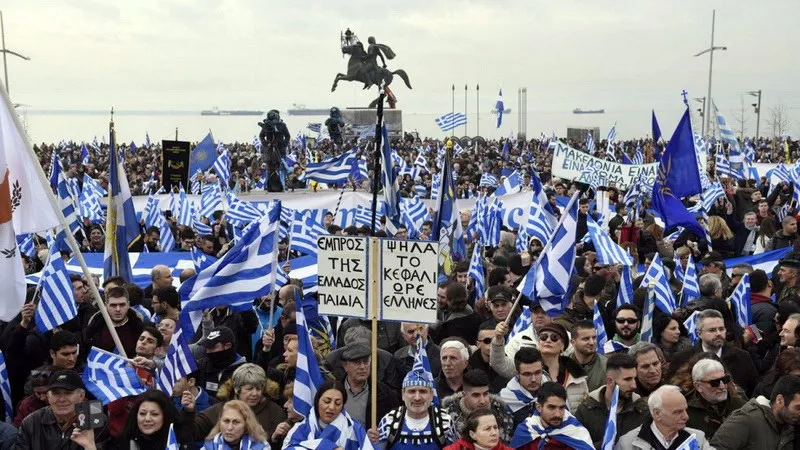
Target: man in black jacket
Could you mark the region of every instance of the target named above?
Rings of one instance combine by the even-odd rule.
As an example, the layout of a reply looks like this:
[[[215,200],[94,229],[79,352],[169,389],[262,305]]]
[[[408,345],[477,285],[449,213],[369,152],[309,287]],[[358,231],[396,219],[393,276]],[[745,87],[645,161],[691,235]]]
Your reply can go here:
[[[374,384],[370,378],[371,367],[370,348],[360,343],[347,346],[342,355],[343,367],[345,374],[342,378],[337,373],[337,379],[344,379],[343,383],[348,392],[347,400],[343,408],[355,419],[359,421],[364,427],[369,428],[369,420],[373,406],[370,400],[371,389],[377,389],[377,417],[382,417],[390,411],[400,405],[400,399],[390,387],[379,380],[375,380]]]

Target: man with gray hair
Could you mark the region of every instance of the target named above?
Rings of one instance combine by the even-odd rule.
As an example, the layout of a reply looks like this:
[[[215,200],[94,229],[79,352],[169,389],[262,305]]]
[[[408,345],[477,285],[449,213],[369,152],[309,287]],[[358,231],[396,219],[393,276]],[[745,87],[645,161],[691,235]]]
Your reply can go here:
[[[717,430],[731,413],[745,404],[745,400],[735,393],[728,390],[731,383],[731,376],[726,373],[722,363],[714,359],[702,359],[694,365],[691,372],[694,389],[684,394],[687,401],[689,418],[686,425],[703,431],[709,440],[713,437]]]
[[[700,342],[691,348],[676,354],[671,367],[679,367],[686,362],[696,353],[707,352],[715,354],[729,372],[734,382],[742,388],[749,397],[752,393],[759,380],[759,376],[752,359],[749,353],[726,342],[726,326],[722,315],[718,310],[708,309],[699,312],[697,316],[697,330]]]
[[[711,273],[702,274],[698,279],[698,286],[701,297],[699,299],[692,301],[687,305],[690,312],[701,311],[710,307],[710,304],[717,300],[722,298],[723,292],[723,287],[719,275]]]
[[[364,345],[370,347],[372,334],[370,329],[360,326],[355,326],[350,328],[344,333],[342,342],[344,345],[332,351],[324,357],[330,368],[337,380],[343,380],[346,375],[343,360],[343,355],[347,347],[358,344]],[[392,388],[396,390],[400,388],[403,379],[407,372],[403,368],[400,362],[395,359],[392,354],[383,349],[377,348],[377,365],[378,379]]]
[[[651,416],[640,426],[623,435],[615,446],[615,450],[651,450],[676,449],[696,439],[697,446],[690,445],[685,448],[695,448],[699,450],[712,450],[703,432],[686,426],[688,418],[686,400],[676,385],[664,385],[655,390],[648,398],[648,406]]]
[[[647,397],[663,383],[662,360],[664,358],[660,349],[651,343],[647,342],[639,342],[630,347],[628,353],[634,360],[636,364],[636,393],[642,397]]]
[[[437,380],[436,387],[438,396],[443,399],[457,392],[462,391],[463,385],[463,377],[467,367],[470,354],[467,346],[459,340],[454,339],[444,341],[441,345],[440,359],[441,363],[441,374]]]

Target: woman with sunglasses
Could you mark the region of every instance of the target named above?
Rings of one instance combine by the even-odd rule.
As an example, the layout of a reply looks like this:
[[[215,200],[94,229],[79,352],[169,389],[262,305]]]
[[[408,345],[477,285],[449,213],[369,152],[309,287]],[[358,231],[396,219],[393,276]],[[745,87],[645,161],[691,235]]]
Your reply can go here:
[[[566,329],[558,323],[550,323],[541,328],[538,334],[538,349],[541,354],[544,371],[541,382],[551,381],[558,382],[567,390],[567,402],[570,410],[576,410],[583,399],[589,393],[585,372],[577,362],[566,356],[562,355],[568,344],[568,335]]]

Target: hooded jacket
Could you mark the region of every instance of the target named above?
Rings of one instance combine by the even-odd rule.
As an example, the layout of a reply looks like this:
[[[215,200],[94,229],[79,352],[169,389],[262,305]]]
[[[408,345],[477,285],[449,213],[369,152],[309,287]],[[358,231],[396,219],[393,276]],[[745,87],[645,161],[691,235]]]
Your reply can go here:
[[[576,410],[575,416],[589,432],[596,448],[600,448],[602,443],[609,414],[609,410],[605,401],[606,385],[592,391]],[[646,401],[634,392],[629,402],[619,398],[624,407],[617,414],[617,436],[620,436],[639,426],[650,416]]]
[[[716,432],[710,443],[718,450],[731,450],[735,449],[748,450],[773,449],[778,450],[788,450],[793,448],[794,430],[792,426],[779,427],[767,398],[760,396],[747,402],[743,407],[733,412]]]

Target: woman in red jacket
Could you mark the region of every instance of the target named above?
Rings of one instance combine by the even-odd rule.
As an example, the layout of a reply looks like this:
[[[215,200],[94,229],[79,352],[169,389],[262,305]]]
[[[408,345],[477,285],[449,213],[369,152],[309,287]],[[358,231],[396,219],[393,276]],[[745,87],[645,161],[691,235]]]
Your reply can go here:
[[[461,434],[461,438],[454,443],[444,448],[444,450],[512,450],[511,448],[500,441],[497,419],[490,409],[481,409],[473,412],[468,416]]]

